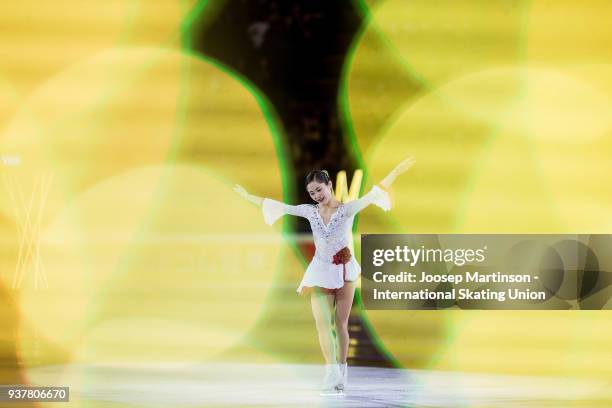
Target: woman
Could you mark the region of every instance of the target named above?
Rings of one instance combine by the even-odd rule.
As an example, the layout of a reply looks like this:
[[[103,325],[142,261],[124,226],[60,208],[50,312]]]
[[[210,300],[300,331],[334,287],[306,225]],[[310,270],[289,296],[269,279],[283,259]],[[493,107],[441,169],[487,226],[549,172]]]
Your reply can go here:
[[[340,203],[334,195],[333,186],[328,173],[324,170],[311,171],[306,178],[306,188],[310,196],[317,204],[288,205],[268,198],[262,198],[249,194],[240,186],[236,184],[235,191],[246,199],[262,207],[265,222],[270,225],[284,214],[300,216],[309,220],[313,234],[316,251],[297,290],[301,294],[310,293],[312,310],[315,320],[320,344],[326,363],[326,373],[323,386],[322,395],[342,393],[347,383],[348,372],[346,362],[349,344],[348,323],[356,283],[361,270],[360,266],[351,254],[349,247],[354,216],[370,204],[375,204],[386,211],[390,209],[390,200],[386,191],[397,177],[414,164],[413,158],[407,158],[388,174],[382,181],[363,197],[347,203]],[[334,320],[338,343],[338,356],[332,329]]]

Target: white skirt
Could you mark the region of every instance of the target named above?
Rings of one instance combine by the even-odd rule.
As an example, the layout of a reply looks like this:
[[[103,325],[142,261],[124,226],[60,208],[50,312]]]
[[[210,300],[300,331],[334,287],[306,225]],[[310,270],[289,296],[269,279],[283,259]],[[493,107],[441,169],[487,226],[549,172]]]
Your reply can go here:
[[[296,292],[301,293],[304,287],[312,287],[316,286],[324,288],[333,289],[341,288],[344,284],[344,271],[342,263],[338,265],[331,263],[327,263],[322,261],[316,257],[313,257],[305,272],[302,280]],[[356,281],[361,273],[361,267],[352,255],[350,261],[345,265],[346,269],[346,280],[351,281]]]

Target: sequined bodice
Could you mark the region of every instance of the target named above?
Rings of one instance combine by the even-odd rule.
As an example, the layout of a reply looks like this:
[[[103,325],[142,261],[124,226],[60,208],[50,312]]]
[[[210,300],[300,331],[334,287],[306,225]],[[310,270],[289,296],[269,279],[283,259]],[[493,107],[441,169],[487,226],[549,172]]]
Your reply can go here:
[[[348,216],[345,204],[341,203],[336,211],[331,217],[327,226],[323,221],[316,205],[310,205],[311,209],[307,215],[313,234],[314,241],[316,249],[314,256],[323,262],[332,263],[333,256],[341,249],[349,244],[350,235],[352,227],[354,216]]]
[[[357,213],[369,205],[373,203],[387,211],[390,209],[390,200],[387,193],[377,186],[373,186],[367,194],[357,199],[340,204],[335,213],[330,217],[329,224],[325,225],[316,206],[312,204],[289,205],[278,201],[266,198],[262,202],[262,210],[265,222],[271,226],[283,213],[303,217],[309,220],[316,248],[315,256],[318,260],[326,263],[333,264],[333,256],[342,248],[349,246],[354,218]]]

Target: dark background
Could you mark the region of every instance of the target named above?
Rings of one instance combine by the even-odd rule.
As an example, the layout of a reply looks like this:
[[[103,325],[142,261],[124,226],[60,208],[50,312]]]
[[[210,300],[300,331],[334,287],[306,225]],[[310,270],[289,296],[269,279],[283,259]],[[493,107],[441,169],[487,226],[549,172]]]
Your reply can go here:
[[[188,34],[192,50],[214,58],[245,76],[266,95],[280,117],[289,149],[288,161],[294,167],[296,191],[300,202],[306,202],[310,200],[303,188],[305,174],[314,169],[327,169],[332,175],[340,170],[355,170],[355,159],[345,147],[338,105],[338,92],[342,67],[353,39],[362,22],[362,18],[352,1],[322,1],[318,0],[284,1],[261,0],[257,1],[232,0],[217,2],[215,18],[211,20],[205,19],[206,9],[202,10],[190,26]]]

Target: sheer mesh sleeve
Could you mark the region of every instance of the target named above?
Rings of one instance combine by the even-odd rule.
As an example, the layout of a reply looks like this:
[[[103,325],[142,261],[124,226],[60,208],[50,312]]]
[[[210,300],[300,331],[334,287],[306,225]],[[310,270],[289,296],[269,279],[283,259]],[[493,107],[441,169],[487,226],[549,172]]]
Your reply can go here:
[[[268,198],[264,198],[262,204],[262,211],[266,224],[271,225],[280,217],[285,214],[293,215],[303,217],[307,217],[308,211],[310,206],[308,204],[290,205],[274,200]]]
[[[374,204],[379,207],[386,211],[390,210],[391,206],[391,201],[388,193],[379,187],[375,185],[369,192],[360,198],[347,203],[346,202],[346,207],[348,216],[354,215],[369,205]]]

